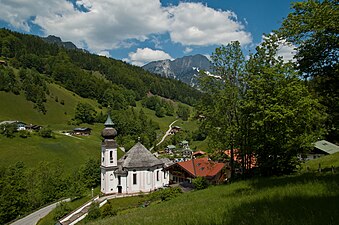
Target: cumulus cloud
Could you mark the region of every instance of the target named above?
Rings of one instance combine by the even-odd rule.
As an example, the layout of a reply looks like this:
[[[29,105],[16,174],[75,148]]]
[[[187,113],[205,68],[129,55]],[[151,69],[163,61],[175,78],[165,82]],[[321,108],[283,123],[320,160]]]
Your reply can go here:
[[[184,50],[185,55],[186,54],[189,53],[193,51],[193,49],[189,47],[186,47]]]
[[[295,59],[293,57],[295,56],[296,52],[295,47],[294,45],[290,43],[285,41],[286,40],[283,40],[279,42],[279,46],[278,50],[277,55],[283,57],[283,60],[286,62],[290,61],[295,62]]]
[[[238,21],[235,13],[230,11],[223,11],[210,8],[200,3],[185,3],[181,2],[178,6],[172,6],[168,9],[172,16],[171,17],[170,36],[172,41],[186,45],[195,45],[204,46],[216,44],[226,44],[237,40],[242,44],[248,44],[252,42],[251,34],[245,31],[245,27]]]
[[[130,57],[122,60],[138,66],[142,66],[152,61],[163,60],[168,59],[172,59],[172,57],[167,53],[163,51],[159,50],[155,50],[148,48],[139,48],[135,51],[137,52],[130,52],[128,56]]]
[[[73,2],[66,0],[37,0],[33,1],[21,0],[1,0],[1,4],[0,11],[1,19],[9,23],[13,26],[26,31],[30,30],[29,24],[33,23],[41,27],[43,32],[47,35],[52,34],[59,36],[64,40],[71,41],[79,47],[86,48],[90,51],[97,52],[130,46],[137,42],[142,42],[153,38],[157,48],[161,47],[161,43],[154,39],[157,35],[169,34],[171,41],[186,46],[202,46],[220,44],[226,44],[232,41],[238,40],[241,44],[247,44],[251,42],[251,34],[245,31],[245,28],[242,23],[238,21],[235,13],[230,11],[216,10],[200,3],[179,3],[178,5],[162,6],[160,0],[77,0]]]

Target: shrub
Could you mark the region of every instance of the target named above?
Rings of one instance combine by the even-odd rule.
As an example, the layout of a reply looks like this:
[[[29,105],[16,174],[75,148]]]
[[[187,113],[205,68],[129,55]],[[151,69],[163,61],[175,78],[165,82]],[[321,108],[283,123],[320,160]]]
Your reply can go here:
[[[200,190],[204,189],[208,187],[208,183],[206,179],[207,178],[202,177],[198,177],[196,178],[195,178],[192,182],[196,190]]]
[[[99,204],[97,203],[92,203],[88,211],[88,213],[86,217],[86,221],[89,221],[94,220],[100,217],[101,216],[100,207],[99,209]]]
[[[39,131],[39,135],[44,138],[52,138],[52,130],[49,128],[43,128]]]

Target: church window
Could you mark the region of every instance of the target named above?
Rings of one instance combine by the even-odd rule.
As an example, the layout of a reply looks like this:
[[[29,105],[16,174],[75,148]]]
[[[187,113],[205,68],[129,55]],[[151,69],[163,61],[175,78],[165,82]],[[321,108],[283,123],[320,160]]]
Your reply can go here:
[[[136,185],[137,183],[137,174],[133,174],[133,184]]]
[[[157,181],[159,181],[159,171],[157,171]]]
[[[118,176],[118,185],[121,185],[121,176]]]
[[[113,151],[110,151],[110,163],[113,163]]]
[[[164,177],[165,180],[166,178],[166,171],[163,171]]]

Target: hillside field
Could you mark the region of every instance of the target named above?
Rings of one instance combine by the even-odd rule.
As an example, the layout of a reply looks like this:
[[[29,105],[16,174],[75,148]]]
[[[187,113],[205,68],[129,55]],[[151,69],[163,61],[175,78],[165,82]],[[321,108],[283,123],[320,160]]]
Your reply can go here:
[[[339,199],[339,173],[312,173],[302,173],[290,176],[267,178],[260,178],[251,180],[235,182],[231,184],[211,187],[207,189],[183,194],[176,198],[169,201],[158,204],[151,205],[146,208],[140,208],[124,212],[118,213],[118,216],[99,220],[89,223],[93,225],[116,224],[189,224],[200,225],[233,224],[270,225],[298,225],[302,224],[313,225],[323,224],[330,225],[339,224],[339,207],[338,203]],[[328,156],[307,163],[322,163],[326,161],[330,158],[334,158],[338,167],[339,154]],[[113,200],[110,204],[114,204]]]

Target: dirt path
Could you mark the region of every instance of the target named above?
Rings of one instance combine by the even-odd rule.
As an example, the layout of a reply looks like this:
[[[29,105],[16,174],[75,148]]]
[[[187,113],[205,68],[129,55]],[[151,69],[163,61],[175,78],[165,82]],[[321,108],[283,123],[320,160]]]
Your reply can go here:
[[[169,128],[166,132],[164,136],[162,137],[161,141],[156,144],[156,146],[160,145],[165,139],[169,134],[170,136],[170,132],[172,128],[172,125],[179,120],[176,120],[172,122],[169,126]],[[153,150],[154,147],[151,147],[150,150]]]

